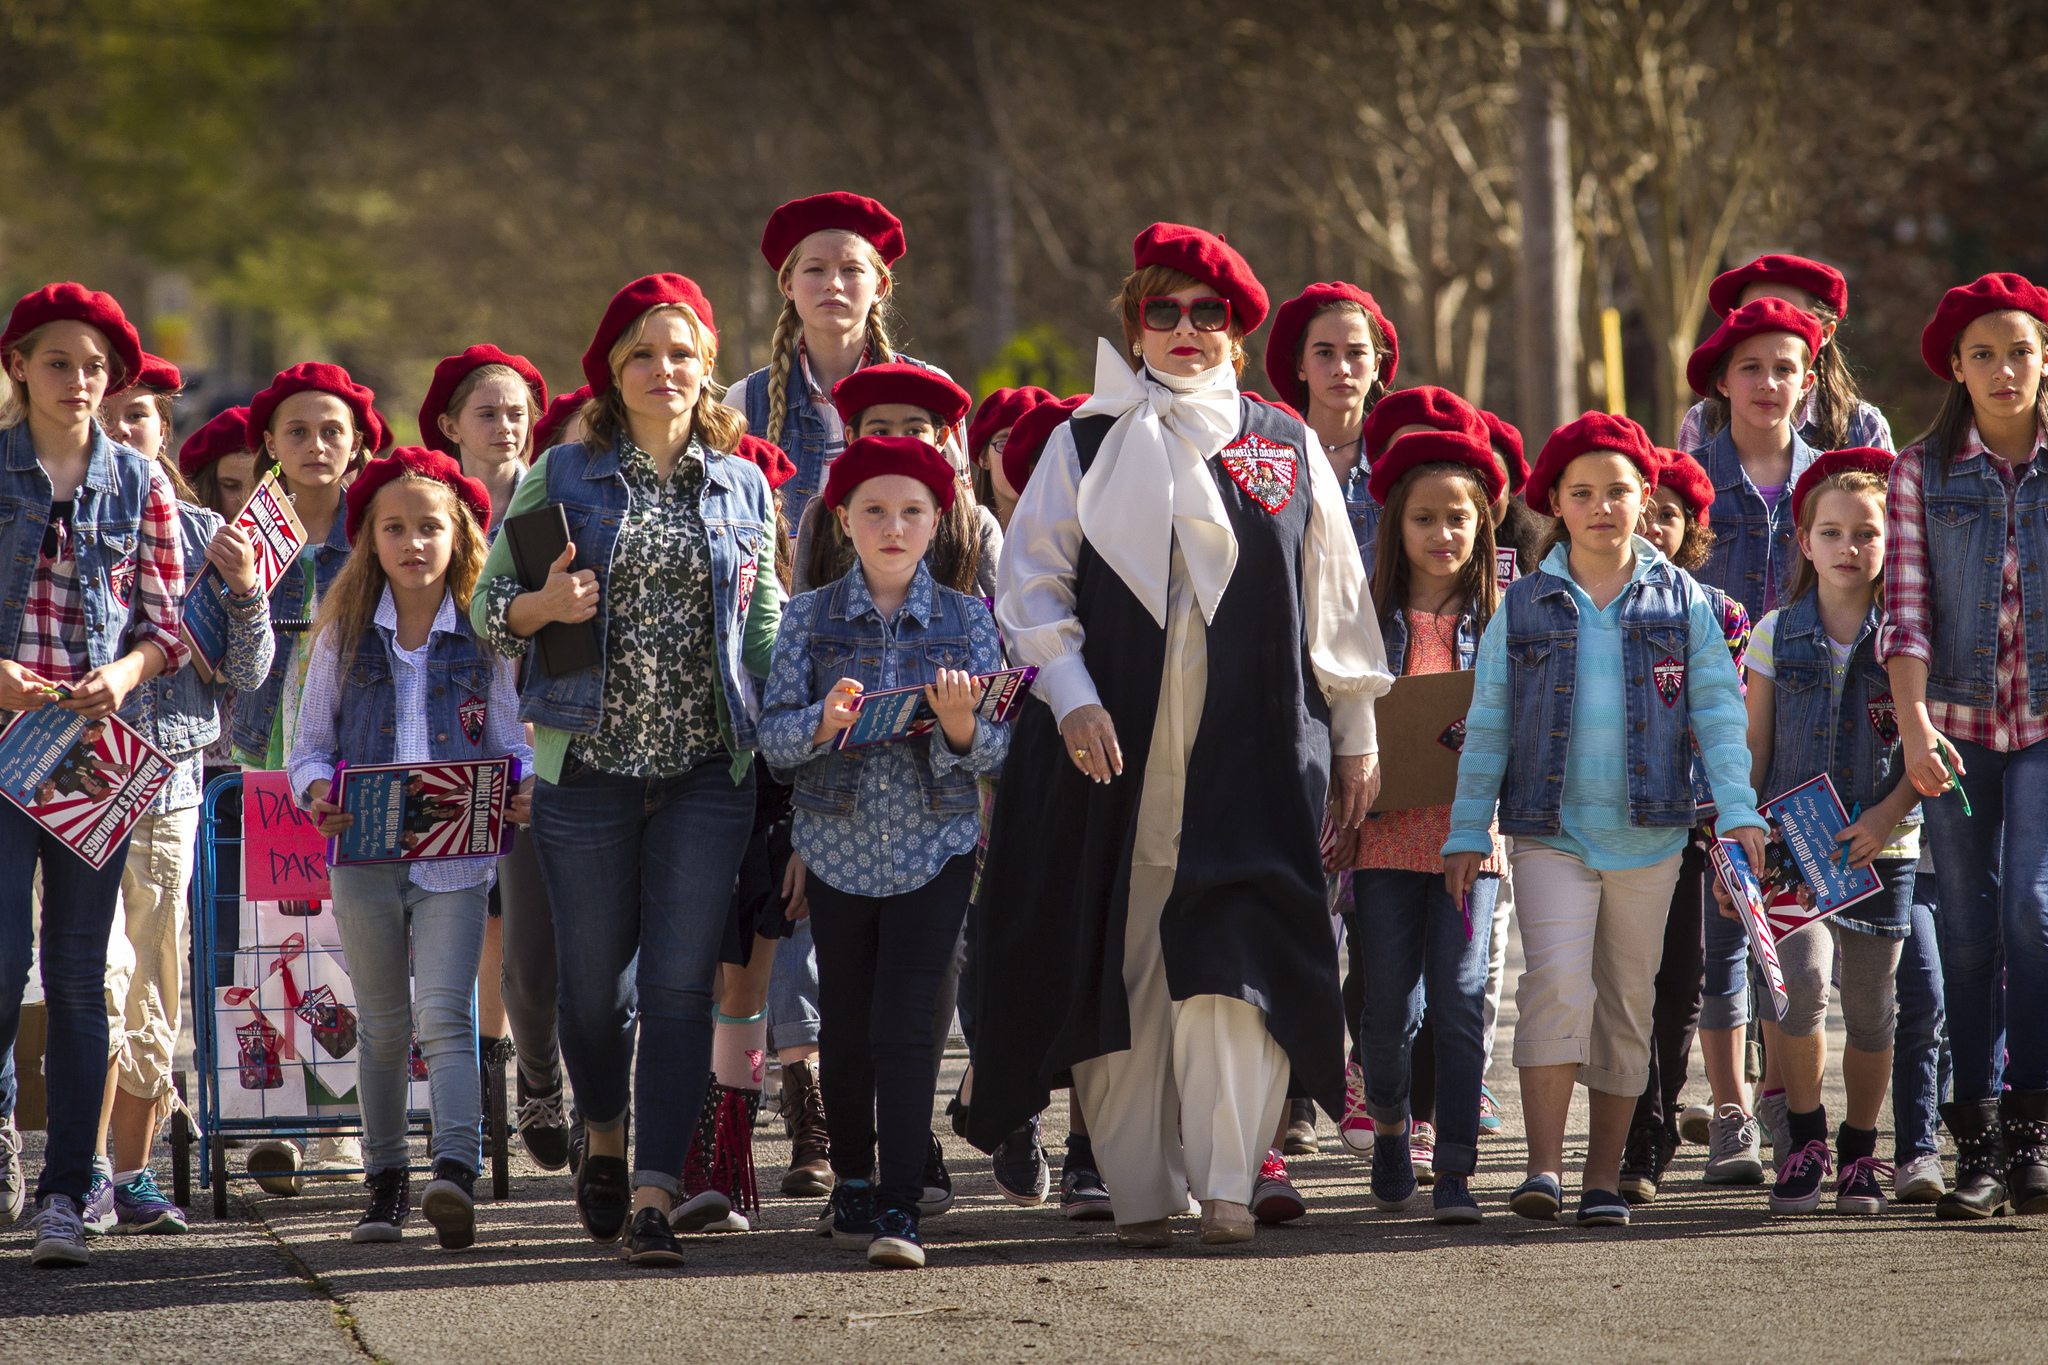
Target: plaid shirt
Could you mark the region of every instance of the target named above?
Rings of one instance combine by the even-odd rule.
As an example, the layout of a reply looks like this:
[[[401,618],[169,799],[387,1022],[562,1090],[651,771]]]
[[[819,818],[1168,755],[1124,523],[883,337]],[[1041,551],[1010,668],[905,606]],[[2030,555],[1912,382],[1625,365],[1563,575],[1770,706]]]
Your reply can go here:
[[[175,673],[189,661],[189,650],[181,637],[181,603],[186,585],[174,494],[160,467],[152,463],[150,485],[133,562],[134,627],[127,643],[130,650],[151,642],[165,654],[164,674]],[[58,553],[40,556],[32,577],[14,661],[55,683],[76,684],[92,670],[87,651],[83,596],[78,583],[74,541],[69,526],[52,522]]]
[[[1934,727],[1952,740],[1967,740],[2004,754],[2029,747],[2048,737],[2048,717],[2028,714],[2028,671],[2022,617],[2014,503],[2018,479],[2014,466],[1985,447],[1974,424],[1954,459],[1981,454],[2000,477],[2005,487],[2007,537],[2002,557],[1994,708],[1928,701],[1929,718]],[[1931,582],[1924,519],[1924,474],[1921,447],[1915,444],[1901,456],[1891,471],[1886,517],[1888,542],[1883,593],[1885,620],[1878,634],[1877,651],[1881,661],[1904,655],[1932,664]],[[2048,432],[2038,433],[2032,458],[2040,458]]]

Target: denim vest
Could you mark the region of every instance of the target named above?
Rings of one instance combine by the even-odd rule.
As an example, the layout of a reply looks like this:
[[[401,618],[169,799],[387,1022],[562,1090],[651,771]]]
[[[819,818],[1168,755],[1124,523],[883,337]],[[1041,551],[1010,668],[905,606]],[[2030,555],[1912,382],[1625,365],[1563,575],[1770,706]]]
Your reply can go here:
[[[1729,429],[1723,428],[1710,444],[1693,453],[1704,467],[1716,491],[1709,515],[1715,542],[1708,559],[1695,574],[1701,583],[1717,587],[1742,603],[1753,622],[1764,615],[1767,572],[1780,600],[1790,587],[1798,557],[1789,486],[1773,508],[1768,506],[1743,468]],[[1802,468],[1814,455],[1796,433],[1792,437],[1794,470]]]
[[[463,707],[489,706],[494,656],[475,637],[465,614],[457,612],[457,631],[432,633],[428,646],[426,700],[430,758],[437,761],[468,761],[498,756],[485,751],[486,725],[476,725],[477,740],[471,741],[461,722]],[[352,765],[396,762],[396,717],[397,693],[390,650],[392,637],[389,628],[374,624],[364,631],[346,674],[340,680],[336,739],[339,758]]]
[[[1703,824],[1715,821],[1719,812],[1713,797],[1711,784],[1698,748],[1697,737],[1693,736],[1692,748],[1692,788],[1697,814],[1697,823]],[[1707,598],[1716,621],[1725,621],[1728,595],[1717,588],[1698,583],[1695,579],[1696,586]],[[1742,661],[1735,660],[1739,671]]]
[[[1373,576],[1376,568],[1376,540],[1383,509],[1366,492],[1371,469],[1362,451],[1350,477],[1341,484],[1346,516],[1361,556],[1368,582]]]
[[[1382,634],[1390,672],[1396,677],[1404,676],[1409,630],[1406,611],[1397,609],[1386,613],[1382,620]],[[1478,639],[1484,627],[1477,619],[1475,610],[1469,604],[1459,618],[1455,639],[1456,664],[1461,671],[1475,668]]]
[[[970,638],[965,614],[969,598],[934,582],[931,586],[932,606],[930,622],[922,625],[906,611],[898,616],[893,636],[870,611],[849,620],[850,574],[821,589],[808,643],[813,698],[822,698],[841,677],[854,677],[869,691],[933,680],[937,670],[971,668]],[[808,762],[795,774],[793,808],[843,818],[855,815],[867,755],[862,749],[826,753]],[[931,734],[910,741],[925,812],[950,816],[980,809],[977,776],[958,767],[935,777],[929,755]]]
[[[2002,556],[2008,535],[2016,537],[2023,628],[2028,668],[2028,712],[2037,716],[2048,710],[2048,629],[2042,615],[2048,608],[2048,474],[2037,457],[2018,470],[2012,512],[2019,524],[2009,530],[2006,486],[1998,472],[1981,453],[1953,460],[1945,469],[1937,441],[1931,439],[1921,444],[1931,650],[1926,696],[1929,701],[1987,709],[1996,706],[1996,678],[1999,650],[1998,618],[2002,591]]]
[[[269,676],[257,691],[237,697],[234,718],[234,745],[238,751],[261,756],[266,752],[280,706],[284,678],[293,665],[296,649],[305,643],[303,631],[287,631],[274,629],[275,651]],[[325,542],[305,548],[280,577],[269,595],[272,622],[303,619],[311,614],[304,593],[304,557],[310,553],[314,561],[316,594],[323,597],[347,560],[350,548],[346,533],[346,510],[338,509]]]
[[[89,668],[98,668],[120,658],[136,612],[132,603],[115,586],[117,576],[132,585],[142,522],[150,488],[152,461],[129,448],[109,440],[95,421],[87,472],[76,496],[72,530]],[[0,563],[6,576],[4,592],[0,592],[0,638],[10,659],[18,657],[21,627],[54,501],[52,484],[37,460],[26,421],[0,432]]]
[[[1577,678],[1578,608],[1567,581],[1541,569],[1511,585],[1505,597],[1507,680],[1520,741],[1510,748],[1499,801],[1499,831],[1513,836],[1558,834]],[[1683,680],[1677,701],[1666,706],[1654,682],[1658,665],[1670,659],[1685,664],[1690,653],[1690,613],[1702,590],[1688,575],[1661,559],[1622,590],[1620,619],[1626,721],[1625,756],[1630,823],[1640,828],[1691,827],[1697,820],[1691,777],[1694,751]]]
[[[779,492],[785,519],[794,532],[810,499],[822,490],[828,469],[828,428],[811,403],[800,364],[793,354],[786,382],[787,408],[777,443],[796,466],[797,472]],[[770,413],[770,370],[765,367],[742,380],[743,410],[751,433],[766,438]],[[936,371],[937,367],[900,353],[893,358],[896,362]]]
[[[1887,670],[1876,657],[1875,644],[1882,617],[1879,607],[1873,604],[1851,648],[1838,706],[1832,688],[1832,658],[1819,610],[1818,592],[1809,592],[1779,611],[1772,648],[1775,690],[1775,719],[1772,760],[1763,793],[1768,800],[1826,772],[1844,804],[1871,808],[1890,794],[1902,777],[1896,715]],[[1917,807],[1907,822],[1919,822]]]
[[[707,464],[700,511],[711,563],[717,668],[735,749],[753,749],[756,723],[747,706],[742,661],[745,610],[742,599],[751,582],[745,571],[773,554],[774,504],[764,476],[749,461],[700,445]],[[630,503],[630,493],[618,469],[618,445],[600,449],[575,442],[554,447],[547,456],[547,502],[564,507],[578,567],[595,570],[603,608],[594,619],[600,658],[604,656],[608,626],[608,580],[619,530]],[[554,678],[537,668],[527,668],[522,688],[521,719],[574,734],[595,735],[601,722],[604,675],[603,664]]]
[[[133,725],[142,726],[140,696],[147,689],[151,702],[151,724],[145,728],[146,737],[167,755],[178,755],[210,745],[220,734],[218,695],[215,685],[202,679],[198,668],[189,663],[174,675],[153,677],[136,690],[120,711],[123,719]],[[178,506],[180,544],[188,588],[205,567],[207,546],[224,521],[216,512],[182,502]]]

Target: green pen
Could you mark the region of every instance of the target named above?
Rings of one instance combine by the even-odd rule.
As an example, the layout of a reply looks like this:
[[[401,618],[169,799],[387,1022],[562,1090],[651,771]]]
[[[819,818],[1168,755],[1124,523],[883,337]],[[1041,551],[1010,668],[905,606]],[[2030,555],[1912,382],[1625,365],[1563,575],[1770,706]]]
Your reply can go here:
[[[1966,795],[1963,790],[1961,776],[1950,757],[1946,746],[1937,741],[1937,752],[1954,785],[1954,789],[1960,800],[1966,817],[1970,817],[1973,813]]]

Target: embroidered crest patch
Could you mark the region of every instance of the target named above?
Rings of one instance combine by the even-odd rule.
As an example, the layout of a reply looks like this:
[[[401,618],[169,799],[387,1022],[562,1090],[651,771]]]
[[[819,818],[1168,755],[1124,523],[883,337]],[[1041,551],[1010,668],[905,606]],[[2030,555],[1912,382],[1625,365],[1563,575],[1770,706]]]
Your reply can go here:
[[[1289,503],[1296,485],[1297,467],[1294,450],[1254,434],[1248,434],[1220,451],[1220,459],[1226,471],[1245,494],[1270,513],[1277,513]]]
[[[1509,546],[1497,546],[1495,550],[1497,584],[1500,591],[1505,592],[1520,576],[1518,556],[1518,550]]]
[[[109,572],[109,589],[124,608],[130,604],[137,578],[137,566],[133,557],[123,559]]]
[[[738,577],[738,614],[741,618],[745,617],[749,609],[752,593],[758,580],[758,557],[750,556],[741,566]]]
[[[1867,708],[1870,724],[1883,745],[1888,747],[1898,741],[1899,733],[1895,704],[1891,693],[1885,692],[1868,699]]]
[[[480,697],[470,697],[459,704],[457,713],[459,726],[472,747],[481,743],[486,719],[486,701]]]
[[[1456,753],[1462,754],[1462,750],[1466,737],[1467,727],[1465,717],[1460,717],[1449,725],[1438,737],[1438,742],[1444,747]]]
[[[1654,686],[1667,707],[1673,706],[1684,688],[1686,664],[1668,655],[1652,667]]]

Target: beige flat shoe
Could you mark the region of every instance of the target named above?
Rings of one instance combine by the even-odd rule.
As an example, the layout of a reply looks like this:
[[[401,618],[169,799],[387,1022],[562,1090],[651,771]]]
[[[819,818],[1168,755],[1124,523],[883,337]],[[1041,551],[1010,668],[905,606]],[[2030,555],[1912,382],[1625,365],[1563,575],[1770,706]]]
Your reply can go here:
[[[1119,1246],[1137,1249],[1160,1249],[1170,1247],[1172,1240],[1170,1221],[1164,1218],[1133,1224],[1119,1224],[1115,1230]]]
[[[1223,1245],[1247,1242],[1253,1238],[1255,1222],[1247,1205],[1224,1200],[1203,1200],[1200,1232],[1202,1243],[1209,1245]]]

